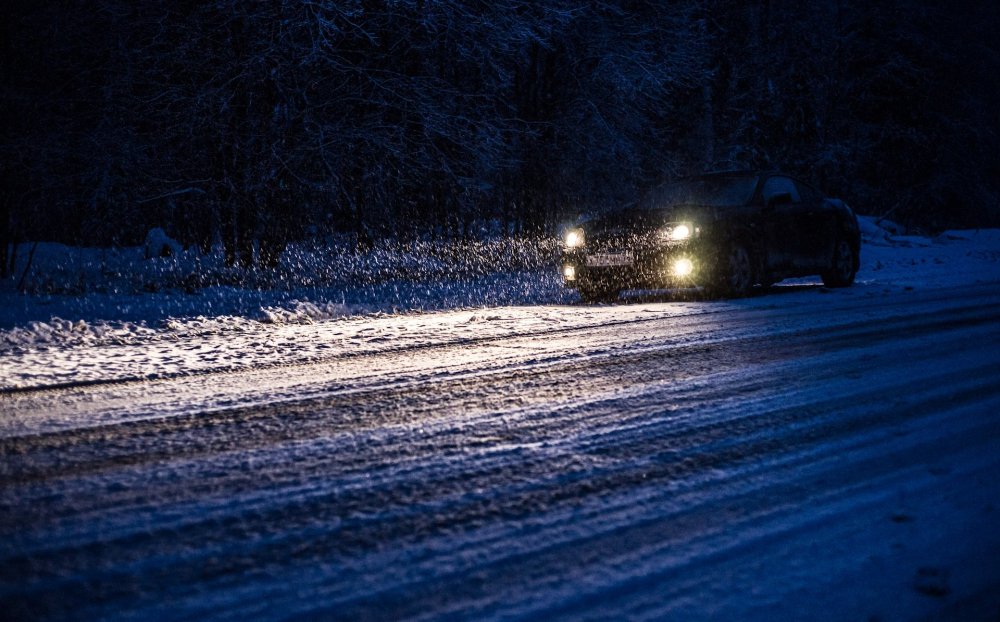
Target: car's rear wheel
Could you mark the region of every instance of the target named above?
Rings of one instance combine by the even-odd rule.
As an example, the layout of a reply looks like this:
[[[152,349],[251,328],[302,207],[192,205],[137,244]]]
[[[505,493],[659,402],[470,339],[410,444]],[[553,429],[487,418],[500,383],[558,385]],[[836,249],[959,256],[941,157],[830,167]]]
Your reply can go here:
[[[720,262],[716,281],[710,288],[709,294],[731,297],[741,297],[749,294],[755,282],[753,262],[746,246],[740,243],[734,243],[728,249]]]
[[[830,268],[821,274],[825,287],[848,287],[854,282],[858,266],[858,257],[856,251],[846,239],[839,239],[836,244]]]

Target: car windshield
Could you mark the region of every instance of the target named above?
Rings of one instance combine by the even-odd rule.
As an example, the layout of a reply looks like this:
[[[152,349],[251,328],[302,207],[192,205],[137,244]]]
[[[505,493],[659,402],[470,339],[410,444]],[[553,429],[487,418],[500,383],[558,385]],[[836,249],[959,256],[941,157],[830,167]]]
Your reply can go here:
[[[752,175],[714,175],[672,182],[661,186],[649,193],[639,205],[644,208],[653,209],[678,205],[701,205],[715,207],[743,205],[750,201],[757,183],[757,177]]]

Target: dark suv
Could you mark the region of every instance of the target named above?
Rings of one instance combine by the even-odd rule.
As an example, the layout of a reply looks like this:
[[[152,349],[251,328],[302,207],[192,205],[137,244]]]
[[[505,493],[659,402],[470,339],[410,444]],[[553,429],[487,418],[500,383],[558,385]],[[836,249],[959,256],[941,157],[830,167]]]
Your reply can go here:
[[[578,289],[584,301],[615,300],[623,289],[654,289],[696,286],[713,295],[742,296],[758,284],[766,287],[785,278],[819,274],[827,287],[843,287],[852,284],[859,265],[860,235],[856,216],[842,200],[827,198],[810,185],[780,173],[724,172],[683,179],[656,188],[634,206],[580,221],[565,234],[562,261],[563,276],[567,286]]]

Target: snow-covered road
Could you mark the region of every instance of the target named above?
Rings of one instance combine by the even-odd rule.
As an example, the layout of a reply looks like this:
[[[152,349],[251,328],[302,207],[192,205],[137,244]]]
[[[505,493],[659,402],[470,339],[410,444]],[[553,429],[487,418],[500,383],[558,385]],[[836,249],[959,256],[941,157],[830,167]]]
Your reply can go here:
[[[13,376],[0,403],[0,610],[19,619],[378,619],[464,617],[719,619],[997,619],[1000,597],[1000,285],[988,280],[959,287],[865,284],[837,292],[810,286],[785,287],[770,295],[726,302],[680,302],[654,297],[599,308],[546,306],[456,311],[271,327],[270,332],[241,336],[277,352],[275,365],[233,364],[234,357],[191,356],[194,363],[147,372],[158,345],[96,344],[87,354],[74,350],[16,352],[4,363],[49,371]],[[219,354],[232,334],[191,339],[190,346]],[[59,369],[78,369],[82,355],[97,362],[63,388]],[[169,352],[183,351],[186,342],[166,341]]]

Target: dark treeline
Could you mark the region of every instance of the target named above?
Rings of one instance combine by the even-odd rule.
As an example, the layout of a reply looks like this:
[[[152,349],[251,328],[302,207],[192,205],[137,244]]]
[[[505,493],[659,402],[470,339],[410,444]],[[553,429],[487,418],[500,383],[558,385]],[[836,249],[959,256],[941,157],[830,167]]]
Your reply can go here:
[[[783,168],[815,181],[860,209],[924,227],[996,225],[1000,216],[1000,63],[997,3],[902,0],[758,1],[552,0],[311,0],[102,0],[8,1],[3,28],[3,117],[0,238],[5,256],[10,242],[43,238],[82,244],[136,244],[151,227],[160,226],[185,243],[206,247],[221,239],[231,262],[250,262],[255,239],[260,262],[273,262],[286,241],[314,233],[353,232],[362,245],[384,236],[462,238],[483,222],[500,223],[511,234],[546,232],[566,217],[628,200],[652,184],[680,174],[723,168]]]

